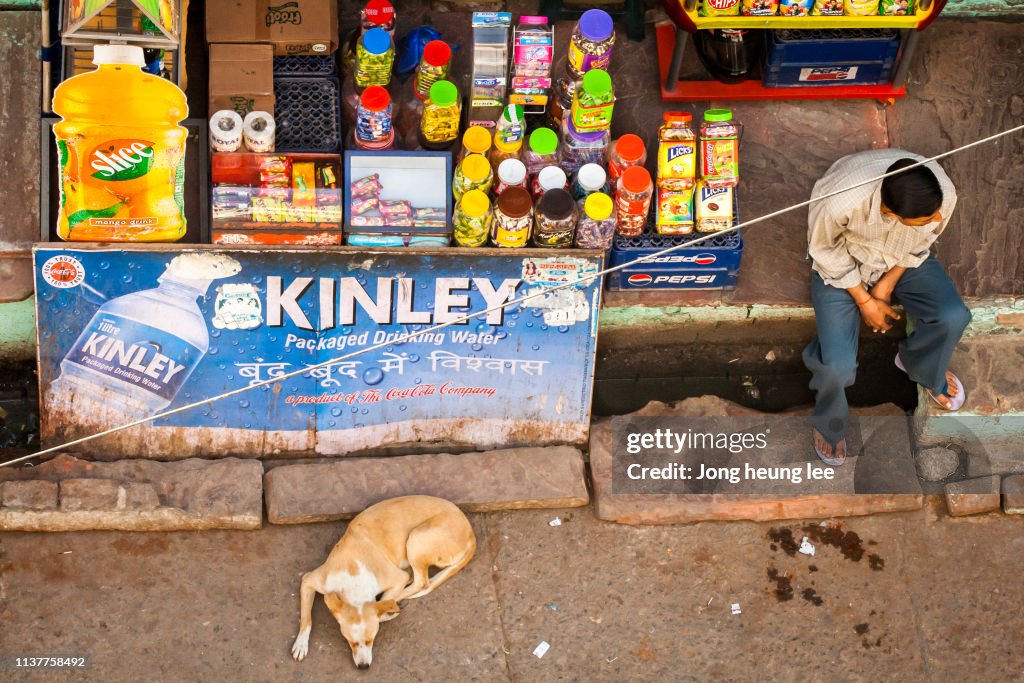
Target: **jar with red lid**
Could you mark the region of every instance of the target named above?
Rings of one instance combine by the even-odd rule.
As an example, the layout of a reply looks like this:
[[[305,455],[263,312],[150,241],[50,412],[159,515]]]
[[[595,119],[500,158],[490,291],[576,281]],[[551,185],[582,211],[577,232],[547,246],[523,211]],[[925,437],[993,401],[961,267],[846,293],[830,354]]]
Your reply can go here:
[[[392,103],[390,95],[384,87],[378,86],[370,86],[364,90],[360,97],[357,109],[357,117],[355,129],[355,143],[358,148],[370,150],[384,150],[392,147],[395,136],[392,124]]]
[[[616,206],[618,217],[618,234],[625,237],[635,237],[642,234],[646,225],[654,190],[651,174],[642,166],[630,166],[624,170],[618,181],[617,187]]]
[[[362,31],[366,31],[374,28],[380,28],[386,30],[393,38],[396,25],[396,18],[394,8],[389,0],[370,0],[366,6],[360,13],[361,25]]]
[[[643,166],[647,159],[646,149],[642,139],[634,134],[626,134],[621,137],[612,145],[608,167],[609,177],[613,190],[615,189],[619,178],[627,167]]]
[[[422,57],[416,69],[414,83],[414,92],[420,101],[426,100],[429,95],[430,87],[437,81],[447,79],[450,67],[452,55],[450,46],[442,40],[433,40],[426,43],[424,47]]]

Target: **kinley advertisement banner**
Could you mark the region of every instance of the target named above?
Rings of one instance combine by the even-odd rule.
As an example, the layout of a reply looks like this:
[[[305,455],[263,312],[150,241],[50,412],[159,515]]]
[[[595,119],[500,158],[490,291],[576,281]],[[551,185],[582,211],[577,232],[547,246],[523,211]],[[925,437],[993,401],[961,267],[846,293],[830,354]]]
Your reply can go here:
[[[382,348],[84,444],[78,450],[95,455],[173,458],[226,455],[401,453],[443,448],[475,449],[560,443],[583,444],[588,435],[600,293],[599,277],[432,332],[427,329],[555,285],[572,283],[601,269],[602,258],[579,251],[532,250],[518,254],[486,249],[467,254],[443,250],[396,252],[337,249],[320,251],[98,246],[58,248],[38,246],[34,251],[43,439],[49,445],[115,427],[380,344]],[[395,340],[419,332],[410,342]]]

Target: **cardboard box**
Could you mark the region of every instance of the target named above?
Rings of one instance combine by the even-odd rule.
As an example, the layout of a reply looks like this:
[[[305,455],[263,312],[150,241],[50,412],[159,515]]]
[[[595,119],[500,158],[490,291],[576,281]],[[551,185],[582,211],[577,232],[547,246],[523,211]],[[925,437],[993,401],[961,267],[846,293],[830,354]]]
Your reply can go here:
[[[224,109],[233,110],[243,117],[251,111],[264,111],[274,114],[275,100],[273,80],[273,47],[268,44],[210,44],[209,49],[209,114]]]
[[[275,55],[323,55],[337,51],[339,38],[337,0],[210,0],[206,5],[206,39],[208,43],[271,43]]]

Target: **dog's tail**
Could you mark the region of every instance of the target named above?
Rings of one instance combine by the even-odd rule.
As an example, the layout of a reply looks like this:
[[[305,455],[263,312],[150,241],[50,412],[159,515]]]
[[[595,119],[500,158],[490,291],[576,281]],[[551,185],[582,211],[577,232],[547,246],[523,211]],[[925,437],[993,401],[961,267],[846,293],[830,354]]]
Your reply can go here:
[[[474,556],[476,548],[476,542],[475,535],[470,535],[470,543],[462,556],[454,563],[443,569],[429,579],[427,587],[413,595],[409,596],[410,599],[415,598],[422,597],[441,585],[468,564]]]

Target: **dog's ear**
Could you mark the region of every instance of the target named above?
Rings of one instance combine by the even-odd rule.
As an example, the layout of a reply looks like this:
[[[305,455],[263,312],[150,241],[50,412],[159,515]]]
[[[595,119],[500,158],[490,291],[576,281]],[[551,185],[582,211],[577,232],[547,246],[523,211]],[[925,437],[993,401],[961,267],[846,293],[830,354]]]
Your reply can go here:
[[[389,615],[397,615],[401,609],[394,600],[383,600],[376,602],[374,605],[379,619],[380,618]]]

